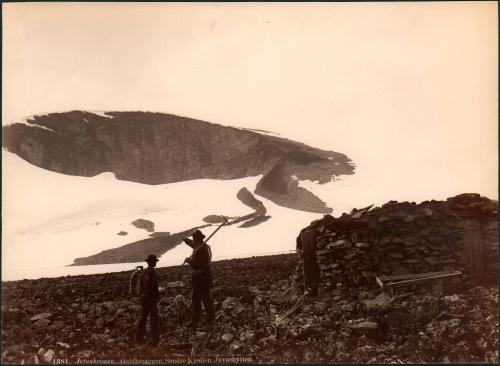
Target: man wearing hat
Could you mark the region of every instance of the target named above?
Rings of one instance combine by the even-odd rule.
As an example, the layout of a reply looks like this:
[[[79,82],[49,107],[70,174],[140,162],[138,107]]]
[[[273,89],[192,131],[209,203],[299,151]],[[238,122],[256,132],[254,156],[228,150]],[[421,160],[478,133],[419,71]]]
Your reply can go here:
[[[140,296],[140,301],[142,310],[140,319],[138,323],[137,332],[137,342],[143,342],[144,340],[148,315],[150,318],[151,329],[152,335],[152,344],[155,348],[158,345],[160,336],[159,325],[160,319],[159,319],[157,303],[159,298],[159,291],[157,278],[155,268],[158,261],[156,255],[152,254],[145,259],[148,265],[148,266],[141,277]]]
[[[192,270],[192,320],[188,325],[194,328],[198,326],[201,315],[201,304],[203,304],[205,310],[207,325],[212,325],[214,320],[214,315],[213,300],[211,296],[212,276],[210,265],[211,259],[211,252],[210,247],[202,240],[206,237],[199,229],[192,234],[193,240],[187,238],[183,241],[188,245],[193,248],[193,252],[191,256],[186,258],[184,262],[189,264]]]

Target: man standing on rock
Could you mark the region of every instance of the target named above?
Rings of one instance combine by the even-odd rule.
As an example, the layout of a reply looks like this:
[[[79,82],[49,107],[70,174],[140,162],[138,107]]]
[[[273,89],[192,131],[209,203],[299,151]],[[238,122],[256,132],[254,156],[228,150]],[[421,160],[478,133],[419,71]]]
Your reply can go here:
[[[144,260],[147,262],[148,266],[140,278],[140,302],[142,310],[140,319],[138,323],[137,332],[137,340],[139,343],[143,343],[146,330],[146,326],[148,315],[150,318],[151,329],[152,335],[152,346],[155,347],[158,345],[160,336],[159,325],[160,321],[159,317],[157,304],[159,297],[159,289],[155,268],[158,261],[156,255],[151,254]]]
[[[296,284],[303,279],[304,285],[304,292],[311,296],[317,296],[320,279],[320,269],[317,262],[316,249],[317,251],[315,238],[317,234],[315,231],[307,228],[301,230],[299,235],[296,240],[296,247],[299,254],[300,254],[299,263],[296,269]]]
[[[193,252],[191,256],[185,259],[184,263],[188,263],[191,267],[192,271],[192,319],[188,326],[195,328],[198,326],[201,315],[201,305],[202,301],[205,311],[207,325],[212,326],[214,319],[214,315],[213,300],[211,296],[211,288],[213,283],[210,265],[211,259],[211,252],[210,247],[202,240],[206,237],[199,229],[192,234],[193,240],[187,238],[183,241],[188,245],[193,248]]]

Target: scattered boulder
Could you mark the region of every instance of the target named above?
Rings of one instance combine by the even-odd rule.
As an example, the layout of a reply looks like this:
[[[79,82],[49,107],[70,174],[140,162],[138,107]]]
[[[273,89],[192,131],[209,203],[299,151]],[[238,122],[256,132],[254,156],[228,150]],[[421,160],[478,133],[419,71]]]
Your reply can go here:
[[[39,313],[39,314],[32,316],[30,319],[31,322],[36,322],[42,319],[49,319],[53,317],[53,314],[51,313]]]
[[[327,304],[324,302],[315,302],[314,305],[315,309],[318,313],[323,314],[327,308]]]
[[[54,351],[51,349],[50,349],[46,351],[43,356],[43,360],[47,363],[51,364],[55,356],[55,351]]]
[[[128,313],[126,309],[122,308],[121,308],[117,310],[115,314],[118,317],[122,316],[126,316]]]
[[[234,338],[235,337],[231,334],[225,333],[227,334],[223,334],[221,337],[222,340],[227,343],[231,342]]]
[[[357,242],[359,243],[356,243],[356,247],[360,249],[365,249],[370,248],[370,244],[361,242]]]
[[[33,326],[36,328],[46,328],[52,322],[49,319],[45,318],[41,318],[33,323]]]
[[[288,300],[289,296],[283,295],[282,293],[276,292],[274,292],[269,294],[269,302],[273,304],[280,305],[284,304]]]
[[[57,342],[56,345],[57,345],[64,349],[68,349],[72,347],[68,344],[63,342]]]
[[[221,309],[224,310],[229,310],[236,307],[240,305],[240,299],[236,297],[228,297],[222,302]]]
[[[377,322],[369,321],[362,321],[360,322],[349,324],[347,326],[352,329],[364,331],[370,331],[375,330],[378,328],[378,324]]]
[[[364,302],[367,308],[370,309],[382,309],[387,307],[391,304],[394,299],[388,294],[386,292],[382,292],[378,297],[372,300],[368,300]]]
[[[203,218],[204,223],[205,222],[211,224],[219,224],[224,222],[225,220],[223,216],[221,215],[209,215]]]
[[[115,303],[112,301],[106,301],[101,304],[103,308],[104,309],[109,312],[113,312],[115,309]]]
[[[441,338],[445,332],[450,332],[460,327],[461,323],[461,319],[455,318],[439,321],[434,321],[428,324],[426,328],[426,332],[433,338]]]
[[[170,289],[179,289],[184,288],[187,286],[181,281],[173,281],[175,282],[171,282],[167,284],[166,283],[166,287]]]

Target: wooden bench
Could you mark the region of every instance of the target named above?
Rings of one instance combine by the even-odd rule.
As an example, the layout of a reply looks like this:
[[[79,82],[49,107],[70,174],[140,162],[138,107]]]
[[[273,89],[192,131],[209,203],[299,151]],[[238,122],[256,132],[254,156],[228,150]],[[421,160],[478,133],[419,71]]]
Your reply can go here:
[[[389,291],[393,295],[396,288],[400,287],[418,285],[428,283],[433,284],[433,290],[437,290],[440,294],[442,291],[443,281],[454,277],[462,275],[462,272],[454,270],[448,271],[430,272],[414,274],[398,275],[376,276],[375,279],[379,286],[385,291]]]

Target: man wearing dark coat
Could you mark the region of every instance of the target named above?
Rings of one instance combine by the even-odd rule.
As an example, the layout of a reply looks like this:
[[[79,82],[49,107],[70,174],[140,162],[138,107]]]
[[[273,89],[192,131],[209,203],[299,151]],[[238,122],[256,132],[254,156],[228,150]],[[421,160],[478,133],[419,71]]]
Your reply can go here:
[[[146,330],[146,324],[149,315],[150,321],[152,337],[152,346],[155,347],[158,345],[160,338],[160,319],[159,319],[157,303],[159,298],[159,290],[157,276],[154,268],[159,260],[157,258],[153,253],[144,260],[147,262],[148,266],[142,275],[140,279],[141,282],[140,291],[141,317],[138,323],[137,332],[137,342],[143,342]]]
[[[316,231],[306,228],[301,230],[296,240],[296,249],[300,256],[299,263],[296,268],[296,283],[304,282],[304,287],[307,280],[307,286],[310,290],[308,293],[312,296],[318,296],[318,288],[320,280],[320,269],[317,262],[316,249],[316,243],[315,239],[316,235]],[[308,235],[306,234],[312,230],[312,234],[307,236],[313,240],[305,243],[303,241],[303,235]],[[307,277],[305,278],[304,270],[307,272]]]
[[[215,317],[213,305],[213,300],[211,296],[211,290],[213,282],[210,265],[211,259],[211,252],[210,247],[202,240],[206,237],[199,229],[192,234],[193,240],[187,238],[183,241],[193,249],[192,255],[184,260],[189,264],[192,270],[192,319],[188,326],[195,328],[198,326],[201,316],[201,304],[203,304],[205,311],[207,325],[212,325]]]

